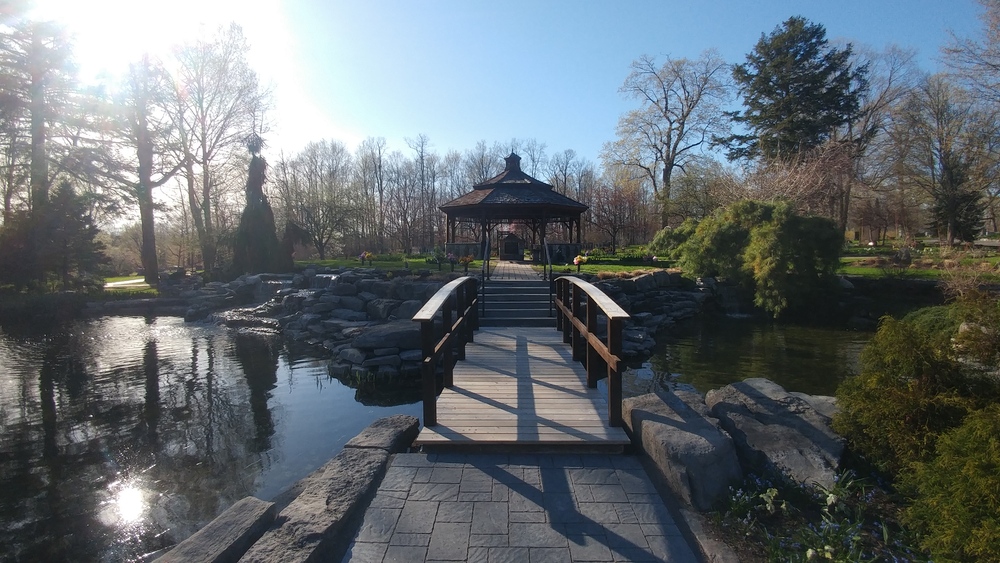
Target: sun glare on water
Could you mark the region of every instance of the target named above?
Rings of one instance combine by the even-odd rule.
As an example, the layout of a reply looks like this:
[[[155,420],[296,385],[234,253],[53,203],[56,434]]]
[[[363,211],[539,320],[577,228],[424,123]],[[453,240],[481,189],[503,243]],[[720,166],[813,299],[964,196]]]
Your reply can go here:
[[[116,496],[115,503],[119,517],[123,523],[131,524],[136,522],[142,517],[146,507],[143,493],[141,489],[133,485],[121,489]]]

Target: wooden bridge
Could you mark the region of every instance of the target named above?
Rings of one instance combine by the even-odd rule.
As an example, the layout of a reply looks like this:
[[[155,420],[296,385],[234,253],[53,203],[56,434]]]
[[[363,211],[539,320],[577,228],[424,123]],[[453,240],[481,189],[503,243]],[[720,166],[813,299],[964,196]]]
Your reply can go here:
[[[622,323],[628,315],[610,299],[591,284],[568,276],[555,281],[556,295],[550,326],[480,326],[481,308],[487,298],[473,276],[451,281],[413,317],[421,324],[424,358],[424,417],[422,429],[414,445],[437,449],[488,448],[546,449],[566,448],[616,451],[630,442],[621,425],[621,383],[619,365]],[[521,283],[540,278],[528,265],[511,262],[499,262],[489,284]],[[606,396],[598,389],[597,382],[599,378],[608,377]],[[437,397],[439,368],[443,373],[443,388]],[[491,309],[488,301],[482,309],[485,319]],[[507,315],[505,325],[518,324]]]

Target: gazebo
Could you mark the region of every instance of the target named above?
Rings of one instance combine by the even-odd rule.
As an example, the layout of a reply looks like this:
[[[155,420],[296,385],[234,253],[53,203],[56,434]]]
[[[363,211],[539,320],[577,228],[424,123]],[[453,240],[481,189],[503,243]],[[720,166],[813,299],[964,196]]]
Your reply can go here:
[[[520,223],[529,227],[532,233],[532,243],[539,241],[536,251],[543,248],[546,243],[546,231],[548,226],[554,224],[566,226],[569,241],[549,245],[550,252],[553,257],[560,253],[564,258],[574,256],[579,253],[581,245],[581,216],[589,207],[553,190],[553,186],[537,179],[522,171],[520,165],[521,158],[513,152],[506,159],[505,170],[495,177],[473,186],[474,190],[438,207],[447,215],[447,250],[457,255],[473,254],[477,259],[482,258],[486,237],[490,237],[497,226]],[[479,225],[482,238],[476,243],[456,243],[456,228],[461,223]],[[533,259],[540,260],[539,252],[533,252]]]

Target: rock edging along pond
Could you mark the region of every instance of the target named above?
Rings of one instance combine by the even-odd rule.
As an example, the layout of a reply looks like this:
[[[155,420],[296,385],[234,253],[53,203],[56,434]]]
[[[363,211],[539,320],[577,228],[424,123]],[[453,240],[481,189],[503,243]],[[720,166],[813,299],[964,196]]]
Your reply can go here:
[[[269,502],[249,496],[236,503],[199,531],[176,546],[157,560],[166,563],[196,561],[226,562],[245,561],[313,561],[328,560],[346,548],[345,532],[373,495],[386,470],[390,455],[407,450],[419,431],[419,421],[413,416],[395,415],[376,420],[346,444],[341,452],[324,465]]]
[[[215,282],[168,291],[176,297],[165,298],[162,309],[148,299],[136,304],[118,302],[93,306],[91,314],[134,314],[139,310],[156,314],[176,314],[181,307],[187,321],[207,320],[240,330],[279,333],[289,340],[324,349],[331,358],[330,373],[335,377],[351,376],[361,378],[419,377],[421,357],[419,326],[410,319],[443,285],[460,274],[448,274],[432,280],[430,270],[389,272],[370,268],[307,268],[302,273],[245,275],[229,283]],[[632,315],[624,330],[622,355],[627,361],[647,357],[655,345],[653,336],[659,331],[698,314],[709,295],[703,288],[693,288],[677,274],[660,270],[634,277],[592,281]],[[186,300],[187,306],[180,305],[177,299]]]
[[[688,391],[660,392],[624,399],[623,404],[623,419],[633,439],[650,458],[674,495],[688,506],[700,511],[710,510],[728,494],[730,485],[740,482],[746,474],[769,475],[779,474],[803,485],[833,487],[846,441],[832,430],[830,423],[837,410],[835,398],[788,392],[778,384],[763,378],[751,378],[709,392],[705,395]]]

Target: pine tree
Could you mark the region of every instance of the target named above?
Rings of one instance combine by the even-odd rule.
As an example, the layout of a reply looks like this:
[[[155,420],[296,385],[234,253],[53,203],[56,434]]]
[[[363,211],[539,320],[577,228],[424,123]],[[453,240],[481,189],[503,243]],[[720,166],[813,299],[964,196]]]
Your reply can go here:
[[[742,94],[745,111],[729,113],[733,121],[747,129],[747,134],[735,134],[715,141],[727,147],[729,159],[756,158],[794,160],[829,139],[834,131],[852,121],[859,112],[861,96],[867,89],[867,66],[852,67],[852,47],[848,45],[842,49],[831,48],[828,44],[825,27],[800,17],[792,17],[766,36],[762,35],[745,63],[734,67],[733,76]]]

